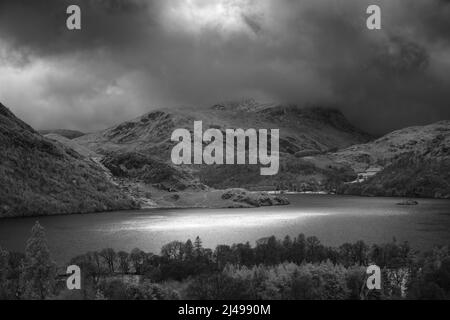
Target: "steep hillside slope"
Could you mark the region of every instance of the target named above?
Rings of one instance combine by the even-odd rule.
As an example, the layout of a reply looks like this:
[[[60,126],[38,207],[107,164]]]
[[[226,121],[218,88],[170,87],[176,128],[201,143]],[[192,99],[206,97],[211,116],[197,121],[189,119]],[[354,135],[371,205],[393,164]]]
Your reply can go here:
[[[372,177],[358,183],[344,184],[338,189],[338,193],[367,196],[387,196],[410,197],[439,198],[450,199],[450,160],[443,161],[434,159],[430,159],[421,155],[410,154],[406,154],[400,156],[384,169]]]
[[[448,156],[448,149],[450,146],[450,121],[441,121],[436,123],[424,126],[417,126],[401,129],[388,134],[374,141],[364,144],[355,145],[335,153],[329,155],[330,159],[336,162],[346,164],[353,168],[357,172],[362,172],[372,166],[376,166],[383,168],[389,165],[393,160],[402,155],[413,152],[418,155],[427,155],[442,160]]]
[[[345,161],[356,168],[362,168],[376,164],[381,168],[380,172],[354,183],[344,184],[337,190],[342,193],[372,196],[398,196],[444,198],[450,198],[450,121],[442,121],[428,126],[408,128],[397,131],[366,145],[351,147],[360,152],[352,156],[349,150],[345,150],[332,156],[338,161]]]
[[[84,135],[85,133],[78,131],[74,130],[60,129],[56,129],[52,130],[39,130],[38,132],[43,135],[53,134],[58,135],[59,135],[68,139],[74,139]]]
[[[280,152],[294,155],[298,152],[310,151],[313,153],[330,151],[367,141],[372,137],[352,126],[338,110],[321,108],[311,108],[301,109],[294,106],[272,105],[252,109],[248,107],[247,103],[228,103],[215,105],[209,108],[194,108],[184,107],[176,109],[162,109],[153,111],[133,120],[122,123],[100,132],[85,135],[74,140],[97,151],[138,151],[159,150],[161,158],[167,158],[172,145],[170,138],[172,131],[177,128],[183,128],[192,129],[194,121],[203,121],[203,129],[214,128],[223,130],[231,128],[280,129]]]
[[[13,113],[0,103],[0,217],[6,217],[59,214],[80,213],[135,208],[136,204],[128,197],[122,194],[119,189],[107,180],[104,173],[95,163],[62,144],[55,142],[43,137],[22,121],[15,117]]]
[[[92,158],[98,157],[99,155],[93,151],[85,147],[84,147],[77,143],[73,140],[61,135],[53,133],[49,133],[44,135],[45,138],[59,142],[64,145],[74,150],[81,155],[85,157]]]
[[[174,129],[185,128],[192,132],[194,121],[203,121],[203,130],[214,128],[221,130],[240,128],[269,129],[280,129],[280,172],[274,176],[260,176],[259,165],[224,165],[218,166],[196,165],[176,167],[206,185],[217,188],[243,187],[244,188],[265,189],[285,188],[290,184],[309,189],[317,189],[321,185],[325,185],[342,179],[348,181],[354,179],[354,172],[341,165],[323,168],[317,168],[299,158],[306,156],[320,154],[368,141],[371,137],[351,125],[340,112],[334,109],[316,108],[307,108],[303,109],[292,106],[269,104],[260,104],[251,99],[241,102],[234,102],[219,104],[205,108],[194,108],[162,109],[151,112],[131,121],[125,122],[100,132],[89,134],[75,139],[76,142],[98,153],[105,155],[127,154],[136,152],[173,167],[170,160],[170,153],[174,143],[169,140]]]

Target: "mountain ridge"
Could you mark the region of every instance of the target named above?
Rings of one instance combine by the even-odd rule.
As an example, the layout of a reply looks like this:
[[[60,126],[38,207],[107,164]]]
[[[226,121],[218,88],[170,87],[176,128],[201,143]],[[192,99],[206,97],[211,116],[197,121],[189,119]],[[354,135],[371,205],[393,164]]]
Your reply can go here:
[[[0,154],[0,217],[30,216],[37,215],[83,213],[136,208],[137,206],[132,199],[123,194],[105,178],[104,174],[96,165],[73,150],[60,143],[52,141],[42,136],[30,126],[15,116],[10,110],[0,103],[0,143],[2,147]]]
[[[10,110],[0,103],[0,142],[3,147],[0,157],[0,217],[79,213],[138,208],[142,205],[154,207],[239,207],[286,204],[283,198],[245,190],[316,191],[369,196],[386,196],[450,198],[450,120],[443,120],[429,125],[408,127],[394,131],[376,139],[351,124],[338,109],[319,107],[299,108],[293,105],[266,103],[260,104],[253,100],[241,102],[228,102],[200,108],[161,108],[103,130],[70,139],[52,132],[44,136],[14,115]],[[214,128],[221,130],[241,128],[280,129],[280,172],[274,176],[260,176],[258,165],[173,165],[170,160],[170,152],[175,143],[170,140],[173,129],[185,128],[192,132],[194,121],[203,121],[203,129]]]
[[[192,134],[194,121],[202,121],[203,129],[213,128],[221,130],[241,128],[268,129],[280,128],[280,168],[286,172],[274,177],[262,177],[254,166],[244,165],[209,166],[205,165],[177,166],[177,170],[181,170],[197,178],[202,183],[214,188],[222,189],[229,188],[249,188],[264,189],[271,184],[273,190],[286,181],[297,180],[296,184],[330,184],[328,176],[349,175],[341,166],[315,170],[318,172],[307,172],[300,179],[296,179],[302,166],[307,165],[306,171],[312,168],[298,159],[306,154],[321,154],[359,143],[369,141],[371,136],[351,124],[339,110],[328,108],[298,108],[292,105],[272,104],[259,104],[253,100],[241,102],[225,103],[199,108],[186,107],[182,108],[162,108],[154,110],[132,120],[124,122],[101,131],[85,135],[73,140],[83,146],[104,155],[138,152],[147,155],[172,167],[170,153],[175,143],[170,140],[172,131],[178,128],[188,129]],[[317,174],[322,179],[312,179]]]
[[[192,132],[192,122],[202,120],[204,129],[215,128],[223,131],[228,128],[280,128],[280,173],[273,177],[264,177],[259,175],[255,166],[243,165],[201,165],[181,166],[180,170],[187,172],[199,182],[211,187],[220,189],[241,187],[258,190],[318,191],[373,195],[369,192],[357,191],[358,182],[367,185],[370,177],[392,174],[390,166],[400,166],[394,162],[401,156],[404,163],[406,154],[414,155],[416,164],[420,162],[425,165],[426,153],[435,160],[433,170],[424,170],[421,175],[445,168],[448,160],[446,151],[450,143],[449,129],[450,121],[446,120],[423,126],[414,126],[396,130],[381,137],[375,138],[352,125],[339,110],[332,108],[315,107],[299,108],[294,105],[267,103],[260,104],[253,100],[246,100],[242,102],[233,102],[219,103],[205,108],[164,108],[152,111],[134,119],[95,133],[82,136],[75,141],[102,154],[137,152],[155,157],[160,161],[170,165],[170,151],[173,144],[170,140],[170,133],[176,128],[186,128]],[[431,197],[447,197],[445,184],[439,183],[439,190],[434,192],[428,189],[425,193],[415,192],[420,195]],[[402,192],[397,185],[396,190],[385,194],[400,195],[414,195],[414,192]],[[435,152],[442,145],[441,157]],[[367,186],[363,189],[381,189]],[[385,176],[384,181],[390,180]]]
[[[373,174],[367,176],[354,183],[342,185],[339,189],[339,193],[372,196],[401,196],[439,198],[450,198],[450,121],[444,120],[429,125],[409,127],[394,131],[368,144],[351,147],[330,155],[331,160],[340,163],[346,163],[360,174],[370,168],[379,167]]]
[[[288,200],[283,197],[237,189],[219,190],[211,190],[196,180],[187,172],[171,167],[152,157],[134,152],[116,154],[112,153],[98,154],[72,140],[54,133],[43,136],[17,117],[7,108],[0,103],[0,142],[2,146],[0,153],[0,218],[11,217],[82,213],[161,207],[247,207],[288,204]],[[175,185],[184,192],[173,193]],[[173,186],[163,184],[173,182]]]

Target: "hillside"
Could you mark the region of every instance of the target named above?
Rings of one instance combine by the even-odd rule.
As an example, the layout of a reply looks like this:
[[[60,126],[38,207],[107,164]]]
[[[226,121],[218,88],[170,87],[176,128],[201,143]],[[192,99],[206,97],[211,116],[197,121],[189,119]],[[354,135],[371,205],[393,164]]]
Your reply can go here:
[[[340,187],[338,193],[367,196],[386,196],[409,197],[438,198],[450,199],[450,160],[444,161],[425,157],[421,155],[410,154],[406,154],[398,157],[389,165],[377,174],[359,183],[345,184]]]
[[[0,217],[8,217],[42,215],[80,213],[136,208],[136,204],[131,198],[125,195],[107,179],[104,172],[92,161],[60,143],[45,138],[19,119],[6,107],[0,104],[0,144],[2,148],[0,152]]]
[[[235,188],[246,188],[252,190],[324,191],[350,194],[447,198],[450,193],[447,180],[449,161],[448,151],[450,146],[450,120],[424,126],[418,126],[401,129],[374,140],[368,135],[351,125],[338,110],[323,108],[308,108],[271,104],[260,104],[251,99],[243,102],[218,104],[205,108],[185,108],[156,110],[136,119],[123,123],[100,132],[79,137],[74,141],[105,156],[124,159],[136,152],[174,172],[161,179],[161,175],[139,172],[139,176],[145,176],[148,181],[158,181],[155,188],[175,191],[200,188],[204,185],[218,189]],[[174,144],[170,140],[171,132],[177,128],[188,128],[191,132],[194,120],[203,120],[203,129],[216,128],[223,132],[228,128],[280,128],[280,170],[276,176],[260,176],[258,165],[229,165],[211,166],[205,165],[173,166],[170,161],[170,150]],[[124,176],[136,177],[136,170]]]
[[[63,144],[68,147],[74,150],[81,155],[85,157],[87,157],[94,158],[99,156],[98,154],[91,150],[87,148],[82,146],[74,141],[73,140],[61,135],[53,133],[49,133],[44,135],[45,138],[56,141]]]
[[[335,162],[347,164],[357,172],[362,172],[372,166],[377,166],[381,168],[388,166],[391,162],[399,156],[412,152],[418,155],[426,155],[444,160],[448,155],[448,149],[450,146],[450,121],[441,121],[436,123],[424,126],[415,126],[397,130],[371,142],[364,144],[355,145],[335,153],[330,154],[330,158]]]
[[[251,99],[240,102],[229,102],[202,108],[195,108],[161,109],[153,111],[131,121],[125,122],[102,131],[85,135],[74,140],[81,145],[107,157],[137,153],[151,158],[153,162],[163,164],[176,171],[193,183],[177,185],[170,179],[159,181],[161,186],[178,190],[189,188],[195,189],[201,184],[220,189],[230,188],[269,189],[286,189],[295,185],[298,189],[318,189],[329,184],[335,185],[339,180],[352,181],[355,177],[354,172],[345,166],[337,164],[327,168],[317,168],[301,158],[308,155],[323,154],[356,144],[367,142],[371,137],[350,124],[338,110],[323,108],[298,108],[294,106],[271,104],[260,104]],[[268,129],[280,129],[280,172],[274,176],[260,176],[259,165],[223,165],[219,166],[197,165],[173,166],[170,160],[170,153],[174,143],[170,141],[171,133],[178,128],[186,128],[192,132],[194,121],[203,121],[203,129],[216,128],[223,132],[227,129],[241,128]],[[152,176],[147,176],[150,182]],[[160,180],[155,176],[153,180]]]
[[[442,121],[428,126],[408,128],[391,133],[369,144],[348,148],[356,151],[353,155],[351,150],[344,150],[330,156],[336,161],[345,161],[355,168],[362,169],[377,165],[380,171],[358,182],[342,185],[339,189],[340,193],[373,196],[397,196],[443,198],[450,198],[450,121]]]
[[[78,131],[74,130],[60,129],[56,129],[52,130],[39,130],[38,132],[43,135],[53,134],[58,135],[64,137],[68,139],[74,139],[84,135],[85,133]]]
[[[177,128],[183,128],[192,129],[194,121],[203,121],[203,129],[216,128],[223,131],[229,128],[280,128],[280,152],[293,155],[300,151],[302,156],[304,152],[321,153],[342,148],[358,143],[369,141],[371,137],[353,126],[347,121],[340,111],[335,109],[317,108],[308,108],[302,109],[294,106],[276,105],[259,105],[255,102],[254,108],[248,107],[249,101],[244,103],[226,103],[203,108],[196,108],[186,107],[155,110],[133,120],[125,122],[99,132],[85,135],[75,139],[79,143],[89,147],[99,153],[118,150],[123,151],[160,151],[161,158],[167,158],[173,145],[170,139],[172,131]]]

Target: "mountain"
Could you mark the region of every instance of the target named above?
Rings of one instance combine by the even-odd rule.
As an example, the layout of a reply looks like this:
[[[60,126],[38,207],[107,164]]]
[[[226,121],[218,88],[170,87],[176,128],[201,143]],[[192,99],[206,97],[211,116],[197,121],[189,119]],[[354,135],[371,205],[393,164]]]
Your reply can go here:
[[[42,215],[79,213],[136,208],[137,204],[130,197],[123,194],[118,187],[111,183],[96,163],[62,144],[44,137],[18,118],[6,107],[0,103],[0,217],[8,217]]]
[[[99,157],[99,155],[93,151],[87,148],[82,146],[73,140],[61,135],[53,133],[49,133],[44,135],[45,138],[56,141],[74,150],[81,155],[87,158],[94,158]]]
[[[383,168],[392,163],[393,160],[400,156],[411,152],[420,155],[428,155],[442,160],[448,157],[447,149],[450,145],[450,121],[441,121],[430,125],[409,127],[403,129],[397,130],[371,142],[352,146],[331,154],[328,156],[334,161],[340,163],[344,163],[348,165],[357,172],[363,172],[371,167],[376,167]]]
[[[74,139],[84,135],[85,133],[78,131],[74,130],[60,129],[56,129],[52,130],[39,130],[38,132],[43,135],[52,134],[54,134],[59,135],[68,139]]]
[[[252,100],[229,102],[201,108],[175,108],[154,110],[140,117],[98,132],[84,135],[71,139],[56,133],[40,135],[0,103],[0,217],[79,213],[147,207],[245,207],[286,204],[285,198],[268,194],[260,190],[322,191],[369,196],[394,196],[450,198],[450,121],[442,121],[434,124],[401,129],[376,139],[351,125],[339,110],[319,107],[301,108],[292,105],[262,104]],[[185,128],[193,132],[193,122],[202,120],[204,129],[215,128],[224,133],[226,129],[280,129],[280,171],[275,176],[260,176],[260,165],[172,165],[170,154],[175,143],[170,140],[173,131],[178,128]]]
[[[372,196],[397,196],[443,198],[450,198],[450,121],[441,121],[430,125],[411,127],[395,131],[372,142],[360,145],[356,145],[332,154],[328,155],[328,159],[334,163],[346,164],[352,168],[360,175],[360,179],[352,183],[343,184],[338,191],[342,193]]]
[[[388,166],[375,175],[363,181],[349,184],[344,184],[338,189],[338,193],[367,196],[387,196],[410,197],[435,198],[450,199],[450,162],[448,158],[446,160],[436,159],[418,154],[414,153],[408,153],[395,158]]]
[[[353,126],[347,121],[340,111],[335,109],[317,108],[298,108],[294,106],[274,105],[260,105],[254,102],[249,106],[250,101],[244,103],[230,103],[218,104],[208,108],[194,108],[186,107],[155,110],[133,120],[128,121],[96,133],[88,134],[75,139],[79,143],[87,146],[100,153],[111,151],[155,151],[162,152],[161,158],[167,158],[173,145],[170,139],[172,131],[178,128],[192,129],[194,121],[203,121],[203,129],[216,128],[223,131],[230,128],[268,128],[280,128],[280,152],[293,155],[299,152],[321,153],[367,141],[372,137]]]
[[[339,110],[328,108],[300,108],[291,105],[271,104],[260,104],[252,99],[239,102],[229,102],[201,108],[186,107],[155,110],[133,120],[125,122],[99,132],[85,135],[75,139],[75,142],[104,156],[103,164],[118,175],[135,178],[144,176],[148,182],[156,181],[160,189],[182,190],[191,189],[201,189],[203,185],[219,189],[231,188],[264,189],[287,189],[294,185],[306,190],[322,188],[330,183],[334,185],[339,181],[349,181],[355,178],[354,172],[344,165],[337,164],[329,167],[319,168],[301,159],[306,156],[323,154],[353,145],[369,141],[371,137],[349,123]],[[192,165],[174,166],[171,162],[170,153],[175,143],[170,140],[172,132],[178,128],[186,128],[193,132],[193,122],[202,120],[204,129],[213,128],[221,130],[240,128],[269,129],[280,129],[280,172],[273,176],[260,176],[259,165]],[[148,170],[160,166],[161,170]]]
[[[424,197],[450,198],[449,175],[450,121],[442,121],[429,125],[404,128],[375,139],[350,124],[338,110],[327,108],[299,108],[291,105],[261,104],[253,100],[223,103],[204,108],[161,109],[153,111],[133,120],[122,123],[102,131],[77,138],[76,142],[104,156],[103,164],[121,177],[143,178],[148,182],[157,181],[156,189],[177,190],[201,189],[206,186],[219,189],[232,188],[246,188],[252,190],[322,191],[361,195]],[[224,131],[229,128],[280,129],[280,169],[278,174],[273,176],[260,176],[258,165],[194,165],[172,166],[169,153],[174,145],[170,140],[172,131],[179,127],[193,131],[193,121],[203,121],[203,130],[214,128]],[[148,170],[159,167],[163,170]]]

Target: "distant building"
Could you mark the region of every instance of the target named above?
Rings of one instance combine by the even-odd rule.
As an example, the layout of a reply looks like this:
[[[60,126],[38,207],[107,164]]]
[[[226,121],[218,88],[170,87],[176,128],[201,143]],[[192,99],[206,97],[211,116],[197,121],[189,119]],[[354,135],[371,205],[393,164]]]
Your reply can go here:
[[[372,166],[368,168],[363,172],[359,172],[358,175],[357,179],[349,183],[351,183],[362,182],[375,175],[383,169],[384,168],[376,166]]]

